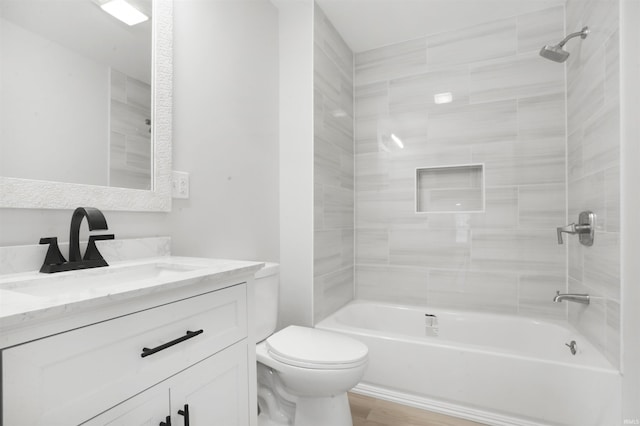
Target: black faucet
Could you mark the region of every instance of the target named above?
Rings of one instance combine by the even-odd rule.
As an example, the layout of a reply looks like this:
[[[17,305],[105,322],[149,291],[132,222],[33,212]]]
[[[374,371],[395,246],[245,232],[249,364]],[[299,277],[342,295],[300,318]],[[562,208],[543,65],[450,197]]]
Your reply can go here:
[[[50,273],[107,266],[108,264],[101,255],[96,246],[95,241],[113,239],[114,234],[90,235],[87,248],[83,257],[81,256],[79,242],[80,226],[85,216],[90,231],[97,230],[107,230],[108,228],[105,217],[101,211],[96,208],[88,207],[77,207],[73,213],[70,227],[69,250],[69,262],[65,259],[59,249],[56,237],[40,238],[40,244],[49,244],[49,248],[45,257],[45,260],[40,270],[43,273]]]

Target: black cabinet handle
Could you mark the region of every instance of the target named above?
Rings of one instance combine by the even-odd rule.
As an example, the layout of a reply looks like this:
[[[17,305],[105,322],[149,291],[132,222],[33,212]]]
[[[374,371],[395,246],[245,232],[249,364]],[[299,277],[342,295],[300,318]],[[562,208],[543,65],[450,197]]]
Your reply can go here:
[[[171,418],[170,416],[166,416],[166,420],[162,422],[159,423],[159,426],[171,426]]]
[[[156,353],[170,347],[187,340],[197,336],[203,333],[203,328],[194,332],[192,331],[187,331],[185,335],[181,337],[151,349],[146,347],[142,349],[141,357],[145,357]]]
[[[185,404],[183,410],[179,410],[178,413],[180,415],[184,416],[184,426],[189,426],[189,405],[187,404]]]

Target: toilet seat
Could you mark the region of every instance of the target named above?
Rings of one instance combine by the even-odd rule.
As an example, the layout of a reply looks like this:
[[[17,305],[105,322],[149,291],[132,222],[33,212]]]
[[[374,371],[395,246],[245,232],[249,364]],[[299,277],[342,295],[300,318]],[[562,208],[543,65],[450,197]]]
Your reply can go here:
[[[305,327],[289,326],[266,339],[266,348],[270,356],[274,359],[285,364],[310,369],[347,369],[359,366],[367,361],[368,349],[366,345],[354,339],[336,333]]]

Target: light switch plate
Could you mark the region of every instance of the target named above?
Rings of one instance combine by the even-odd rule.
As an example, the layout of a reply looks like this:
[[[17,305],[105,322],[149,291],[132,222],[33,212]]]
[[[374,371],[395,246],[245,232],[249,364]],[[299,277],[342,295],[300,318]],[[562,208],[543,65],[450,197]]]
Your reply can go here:
[[[176,171],[172,171],[172,198],[181,199],[189,199],[189,173],[185,172]]]

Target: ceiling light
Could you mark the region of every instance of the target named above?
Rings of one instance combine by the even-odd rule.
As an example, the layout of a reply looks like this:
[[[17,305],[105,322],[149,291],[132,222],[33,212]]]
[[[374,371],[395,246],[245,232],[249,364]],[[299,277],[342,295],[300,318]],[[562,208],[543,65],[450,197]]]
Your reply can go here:
[[[452,94],[451,92],[444,92],[446,93],[442,93],[436,94],[434,96],[434,100],[435,104],[438,104],[451,103],[453,99]]]
[[[103,10],[119,20],[131,26],[148,20],[148,17],[130,4],[123,0],[110,0],[100,6]]]
[[[404,145],[400,138],[398,138],[395,134],[391,134],[391,138],[396,144],[400,149],[404,148]]]

